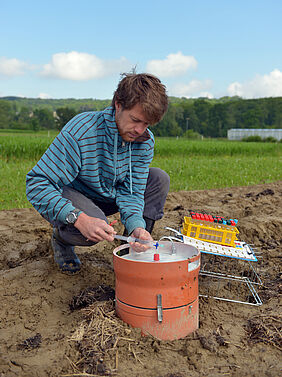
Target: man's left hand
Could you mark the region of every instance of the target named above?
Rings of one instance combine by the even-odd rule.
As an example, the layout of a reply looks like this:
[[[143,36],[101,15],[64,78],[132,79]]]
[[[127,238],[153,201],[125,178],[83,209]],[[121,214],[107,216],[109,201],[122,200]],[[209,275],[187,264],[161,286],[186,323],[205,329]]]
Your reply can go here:
[[[142,228],[137,228],[132,232],[131,236],[137,238],[141,240],[146,240],[153,241],[153,238],[152,238],[150,233],[144,229]],[[133,250],[137,252],[143,252],[150,248],[150,245],[136,242],[131,242],[130,244]]]

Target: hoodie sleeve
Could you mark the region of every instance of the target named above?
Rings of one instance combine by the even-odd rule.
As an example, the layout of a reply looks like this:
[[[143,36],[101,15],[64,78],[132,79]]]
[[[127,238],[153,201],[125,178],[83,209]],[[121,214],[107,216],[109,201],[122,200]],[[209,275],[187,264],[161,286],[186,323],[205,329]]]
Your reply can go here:
[[[67,185],[75,179],[78,174],[81,167],[81,159],[79,147],[75,138],[66,131],[62,131],[56,138],[32,170],[27,174],[26,185],[26,194],[28,199],[35,209],[46,219],[50,222],[60,221],[66,223],[65,219],[67,214],[74,209],[71,201],[62,197],[62,190],[63,186]]]
[[[129,171],[124,182],[117,187],[117,191],[116,202],[119,208],[122,223],[124,224],[129,234],[130,234],[138,227],[145,228],[145,222],[143,218],[144,202],[144,194],[146,187],[149,171],[149,166],[152,161],[154,153],[154,140],[151,139],[142,144],[140,148],[132,151],[131,171]]]

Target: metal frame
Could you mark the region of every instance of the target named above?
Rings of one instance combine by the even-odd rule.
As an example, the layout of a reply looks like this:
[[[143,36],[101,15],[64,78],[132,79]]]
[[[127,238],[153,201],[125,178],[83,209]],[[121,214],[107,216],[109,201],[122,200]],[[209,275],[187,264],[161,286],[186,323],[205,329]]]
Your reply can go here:
[[[210,297],[214,299],[219,300],[237,303],[245,304],[249,305],[258,306],[262,305],[262,302],[251,281],[247,278],[240,278],[236,276],[226,276],[209,272],[210,273],[206,272],[200,271],[200,276],[205,276],[213,278],[221,279],[225,279],[229,281],[227,282],[233,281],[237,281],[235,282],[246,284],[246,285],[254,300],[254,303],[249,301],[236,300],[231,298],[223,297],[218,296],[220,295],[199,294],[200,297]],[[220,284],[219,282],[217,292],[219,292]],[[203,285],[200,284],[200,289]]]
[[[262,302],[256,290],[256,286],[262,285],[262,282],[256,270],[250,261],[246,261],[203,253],[201,253],[202,260],[199,281],[200,279],[199,288],[200,292],[199,296],[204,297],[211,297],[215,299],[220,300],[256,306],[262,305]],[[212,284],[214,280],[218,281],[217,289],[213,289]],[[201,284],[201,276],[206,277],[208,281],[202,282]],[[227,271],[223,272],[219,269],[224,265]]]
[[[257,262],[257,260],[252,247],[248,245],[252,251],[254,259],[252,261],[241,258],[237,258],[230,255],[225,255],[215,254],[200,250],[201,252],[201,268],[199,274],[199,285],[200,297],[209,297],[218,300],[255,306],[261,306],[262,302],[256,290],[255,286],[261,286],[262,282],[253,264]],[[174,232],[179,241],[185,243],[185,237],[183,237],[182,233],[171,228],[167,227],[166,229]],[[236,292],[236,284],[241,290],[241,291],[235,299],[233,292]],[[214,293],[213,281],[217,281],[217,287]],[[208,284],[201,283],[201,277],[206,278],[206,283]],[[227,269],[224,273],[222,270],[222,265]],[[228,286],[230,287],[229,291],[230,295],[225,294],[228,290]],[[244,297],[242,296],[242,289],[244,293]],[[222,286],[226,290],[220,289]]]

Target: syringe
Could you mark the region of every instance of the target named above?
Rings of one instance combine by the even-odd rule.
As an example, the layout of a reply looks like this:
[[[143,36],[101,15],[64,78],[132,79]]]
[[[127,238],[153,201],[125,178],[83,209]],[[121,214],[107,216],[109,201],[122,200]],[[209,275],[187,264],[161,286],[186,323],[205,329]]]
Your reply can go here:
[[[163,246],[158,243],[158,241],[150,240],[145,240],[137,238],[131,236],[125,237],[127,236],[116,235],[118,234],[114,235],[114,238],[124,241],[126,241],[128,243],[133,242],[137,242],[139,243],[148,245],[153,246],[157,249],[159,246]]]
[[[131,236],[125,237],[127,236],[115,235],[114,234],[114,238],[124,241],[126,241],[128,243],[133,242],[137,242],[145,244],[154,242],[155,241],[146,240],[142,240]]]

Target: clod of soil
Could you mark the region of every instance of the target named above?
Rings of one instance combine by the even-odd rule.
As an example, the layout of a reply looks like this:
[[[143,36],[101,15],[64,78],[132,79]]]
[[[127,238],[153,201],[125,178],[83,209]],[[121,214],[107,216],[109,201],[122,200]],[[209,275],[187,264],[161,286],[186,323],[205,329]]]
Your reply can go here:
[[[34,349],[39,347],[42,341],[42,339],[41,334],[38,333],[34,336],[26,339],[21,343],[17,345],[18,349],[28,349],[26,350]]]

